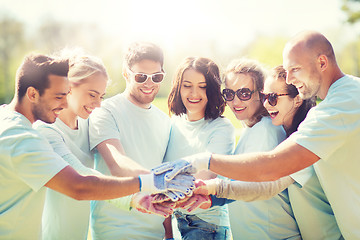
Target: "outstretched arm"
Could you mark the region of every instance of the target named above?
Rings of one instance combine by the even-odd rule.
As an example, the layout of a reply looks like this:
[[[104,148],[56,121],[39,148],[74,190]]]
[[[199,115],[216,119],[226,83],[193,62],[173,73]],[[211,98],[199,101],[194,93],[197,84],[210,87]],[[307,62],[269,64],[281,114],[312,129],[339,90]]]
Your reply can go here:
[[[228,156],[224,155],[212,154],[209,169],[218,174],[229,178],[237,180],[254,182],[261,181],[273,181],[285,176],[286,176],[305,168],[313,164],[319,160],[319,157],[307,149],[288,139],[284,141],[273,150],[268,152],[260,153],[253,153],[237,155],[230,155]]]
[[[144,174],[149,173],[149,171],[125,155],[125,152],[119,139],[108,139],[98,144],[96,148],[103,158],[111,172],[112,175],[117,176],[136,176],[140,174]]]

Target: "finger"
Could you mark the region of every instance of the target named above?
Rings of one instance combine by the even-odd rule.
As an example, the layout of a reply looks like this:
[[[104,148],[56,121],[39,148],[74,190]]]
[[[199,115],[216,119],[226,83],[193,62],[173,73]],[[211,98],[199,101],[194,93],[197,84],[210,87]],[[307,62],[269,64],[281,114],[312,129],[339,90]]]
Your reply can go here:
[[[177,194],[171,191],[169,191],[164,194],[170,199],[175,202],[182,198],[184,198],[184,194]]]
[[[208,200],[203,196],[201,195],[196,195],[197,197],[196,196],[196,201],[189,207],[187,211],[190,212],[194,211],[195,210],[201,206],[199,205],[201,205]]]
[[[197,197],[196,196],[192,196],[192,197],[186,199],[186,201],[184,201],[177,206],[184,209],[185,209],[191,206],[197,201]]]
[[[165,179],[168,180],[168,181],[172,179],[188,166],[190,166],[190,163],[184,160],[179,160],[175,162],[174,161],[173,169],[170,171],[165,175]]]
[[[188,187],[186,186],[173,184],[169,183],[167,187],[167,189],[173,191],[173,192],[177,191],[175,192],[180,192],[186,195],[190,195],[192,192],[192,190]]]
[[[163,173],[164,173],[172,169],[173,168],[170,163],[165,163],[161,165],[152,169],[152,172],[157,175]]]
[[[197,188],[196,188],[193,190],[193,194],[208,195],[209,195],[208,192],[209,191],[205,188],[199,187]]]
[[[152,195],[152,203],[159,203],[170,200],[170,198],[166,196],[167,195],[160,193],[162,194],[158,194]]]
[[[149,210],[152,214],[158,215],[163,217],[167,217],[173,213],[173,209],[171,208],[165,207],[159,204],[152,204]]]

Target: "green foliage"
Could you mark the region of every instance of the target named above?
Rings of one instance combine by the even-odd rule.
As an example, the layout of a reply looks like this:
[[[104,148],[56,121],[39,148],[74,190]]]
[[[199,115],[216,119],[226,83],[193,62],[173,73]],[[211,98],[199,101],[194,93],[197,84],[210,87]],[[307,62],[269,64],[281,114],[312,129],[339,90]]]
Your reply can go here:
[[[360,0],[343,0],[343,4],[341,9],[347,14],[347,22],[350,22],[348,23],[353,24],[359,21],[360,19]]]

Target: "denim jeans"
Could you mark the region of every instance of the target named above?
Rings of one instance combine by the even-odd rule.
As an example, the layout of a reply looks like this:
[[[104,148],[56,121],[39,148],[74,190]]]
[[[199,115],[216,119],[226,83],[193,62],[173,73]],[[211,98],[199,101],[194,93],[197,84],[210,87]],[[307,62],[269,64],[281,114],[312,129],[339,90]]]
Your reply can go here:
[[[218,240],[231,240],[231,232],[229,227],[215,225],[204,221],[194,215],[188,215],[177,211],[176,210],[174,214],[177,220],[178,224],[178,228],[182,236],[182,239],[187,240],[211,240],[209,239]]]

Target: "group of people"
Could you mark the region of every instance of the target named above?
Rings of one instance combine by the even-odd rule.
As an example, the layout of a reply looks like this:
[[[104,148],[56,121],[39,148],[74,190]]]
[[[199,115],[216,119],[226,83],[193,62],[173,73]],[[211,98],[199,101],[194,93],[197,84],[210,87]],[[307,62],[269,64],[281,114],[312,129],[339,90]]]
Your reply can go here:
[[[103,101],[109,76],[101,60],[95,57],[73,52],[56,57],[37,54],[28,55],[17,71],[15,93],[12,103],[0,107],[0,189],[0,239],[87,239],[89,224],[93,239],[173,239],[179,233],[183,239],[360,239],[360,230],[357,226],[360,221],[360,177],[357,173],[360,151],[357,144],[360,139],[360,100],[356,97],[360,90],[360,79],[343,74],[337,65],[333,49],[329,41],[319,32],[306,31],[298,34],[287,42],[283,52],[283,64],[267,71],[258,61],[244,58],[232,61],[222,75],[218,65],[210,59],[201,57],[187,57],[179,66],[174,76],[168,102],[170,117],[152,104],[165,77],[163,52],[156,44],[140,42],[130,45],[124,59],[123,76],[126,81],[125,91]],[[244,127],[236,146],[234,126],[223,115],[226,104]],[[316,106],[316,97],[322,98],[321,103]]]

